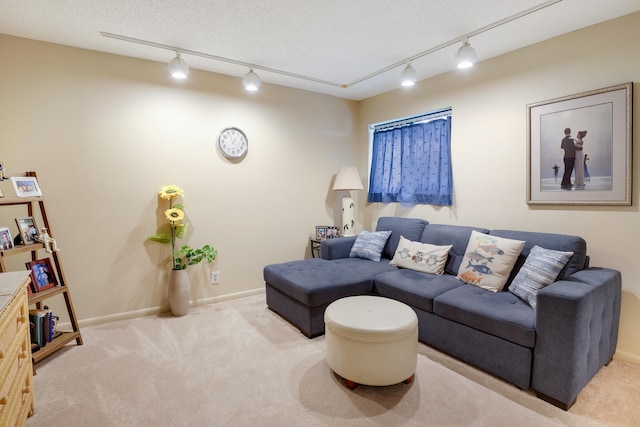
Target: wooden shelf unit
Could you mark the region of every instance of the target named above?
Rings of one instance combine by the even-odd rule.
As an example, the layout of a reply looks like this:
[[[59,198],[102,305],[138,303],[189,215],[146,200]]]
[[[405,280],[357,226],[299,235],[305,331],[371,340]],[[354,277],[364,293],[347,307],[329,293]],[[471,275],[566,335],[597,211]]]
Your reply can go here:
[[[32,353],[33,362],[36,363],[52,354],[75,339],[77,345],[83,345],[82,338],[61,261],[59,252],[49,254],[57,274],[58,285],[54,288],[28,295],[28,305],[35,305],[38,310],[42,308],[42,302],[57,295],[63,295],[72,330],[63,333],[52,340],[38,350]],[[47,228],[50,236],[54,238],[47,216],[43,198],[39,197],[5,197],[0,199],[0,207],[11,206],[25,206],[27,210],[27,216],[32,218],[38,208],[43,222],[42,226]],[[25,245],[14,245],[14,249],[0,250],[0,272],[7,272],[4,257],[30,252],[32,261],[38,260],[38,252],[45,249],[43,243],[33,243]],[[35,172],[28,172],[24,175],[35,177]]]

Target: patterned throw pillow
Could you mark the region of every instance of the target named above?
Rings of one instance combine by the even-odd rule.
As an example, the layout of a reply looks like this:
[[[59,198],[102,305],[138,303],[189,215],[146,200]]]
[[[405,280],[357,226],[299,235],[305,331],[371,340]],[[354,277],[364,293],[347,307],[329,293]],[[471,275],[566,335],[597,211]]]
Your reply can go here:
[[[537,295],[540,290],[554,282],[573,254],[573,252],[565,252],[545,249],[536,245],[531,250],[524,264],[521,268],[509,287],[509,291],[524,300],[536,311]]]
[[[411,241],[401,236],[399,242],[396,252],[390,264],[401,268],[405,268],[433,274],[442,274],[447,260],[449,250],[451,249],[452,245],[444,246],[438,246],[430,244]]]
[[[368,259],[374,261],[380,261],[382,252],[387,241],[392,232],[390,231],[383,231],[373,232],[363,231],[358,236],[351,249],[349,257]]]
[[[502,290],[506,283],[518,257],[525,245],[524,241],[508,239],[480,233],[474,230],[471,234],[467,248],[458,272],[458,278],[466,283],[494,292]]]

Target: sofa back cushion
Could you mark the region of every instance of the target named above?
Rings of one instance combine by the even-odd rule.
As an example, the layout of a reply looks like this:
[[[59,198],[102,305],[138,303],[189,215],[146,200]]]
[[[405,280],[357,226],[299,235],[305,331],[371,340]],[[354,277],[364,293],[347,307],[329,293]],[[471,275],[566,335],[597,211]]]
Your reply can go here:
[[[460,265],[465,253],[472,231],[476,231],[486,234],[489,230],[482,228],[466,226],[439,224],[427,224],[420,239],[421,242],[436,245],[453,245],[449,252],[449,258],[445,267],[445,272],[453,275],[457,275]]]
[[[567,252],[573,252],[573,255],[558,276],[556,280],[560,280],[572,274],[585,268],[587,257],[586,252],[587,250],[586,241],[578,236],[536,232],[505,230],[492,230],[488,233],[493,236],[526,241],[525,246],[517,260],[507,283],[510,284],[513,279],[518,273],[530,251],[535,245],[551,250]]]
[[[381,257],[391,260],[394,256],[401,236],[402,236],[411,241],[419,241],[425,228],[428,223],[426,220],[414,218],[390,217],[380,217],[377,224],[376,231],[393,231],[387,242]]]

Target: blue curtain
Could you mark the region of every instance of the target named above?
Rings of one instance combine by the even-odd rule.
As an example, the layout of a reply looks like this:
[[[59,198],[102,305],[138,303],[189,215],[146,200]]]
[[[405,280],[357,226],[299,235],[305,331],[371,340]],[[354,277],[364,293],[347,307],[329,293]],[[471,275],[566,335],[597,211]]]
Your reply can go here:
[[[417,204],[452,205],[452,182],[450,141],[451,125],[451,115],[429,121],[391,129],[385,129],[374,132],[371,171],[368,198],[368,202],[395,202]]]

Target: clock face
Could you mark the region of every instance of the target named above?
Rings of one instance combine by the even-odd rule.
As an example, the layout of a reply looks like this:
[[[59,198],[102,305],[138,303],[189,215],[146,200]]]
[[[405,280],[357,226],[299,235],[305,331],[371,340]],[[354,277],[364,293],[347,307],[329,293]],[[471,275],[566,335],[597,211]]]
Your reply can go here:
[[[218,137],[218,145],[223,154],[228,158],[237,159],[245,155],[248,149],[248,141],[246,136],[239,128],[231,127],[223,130]]]

